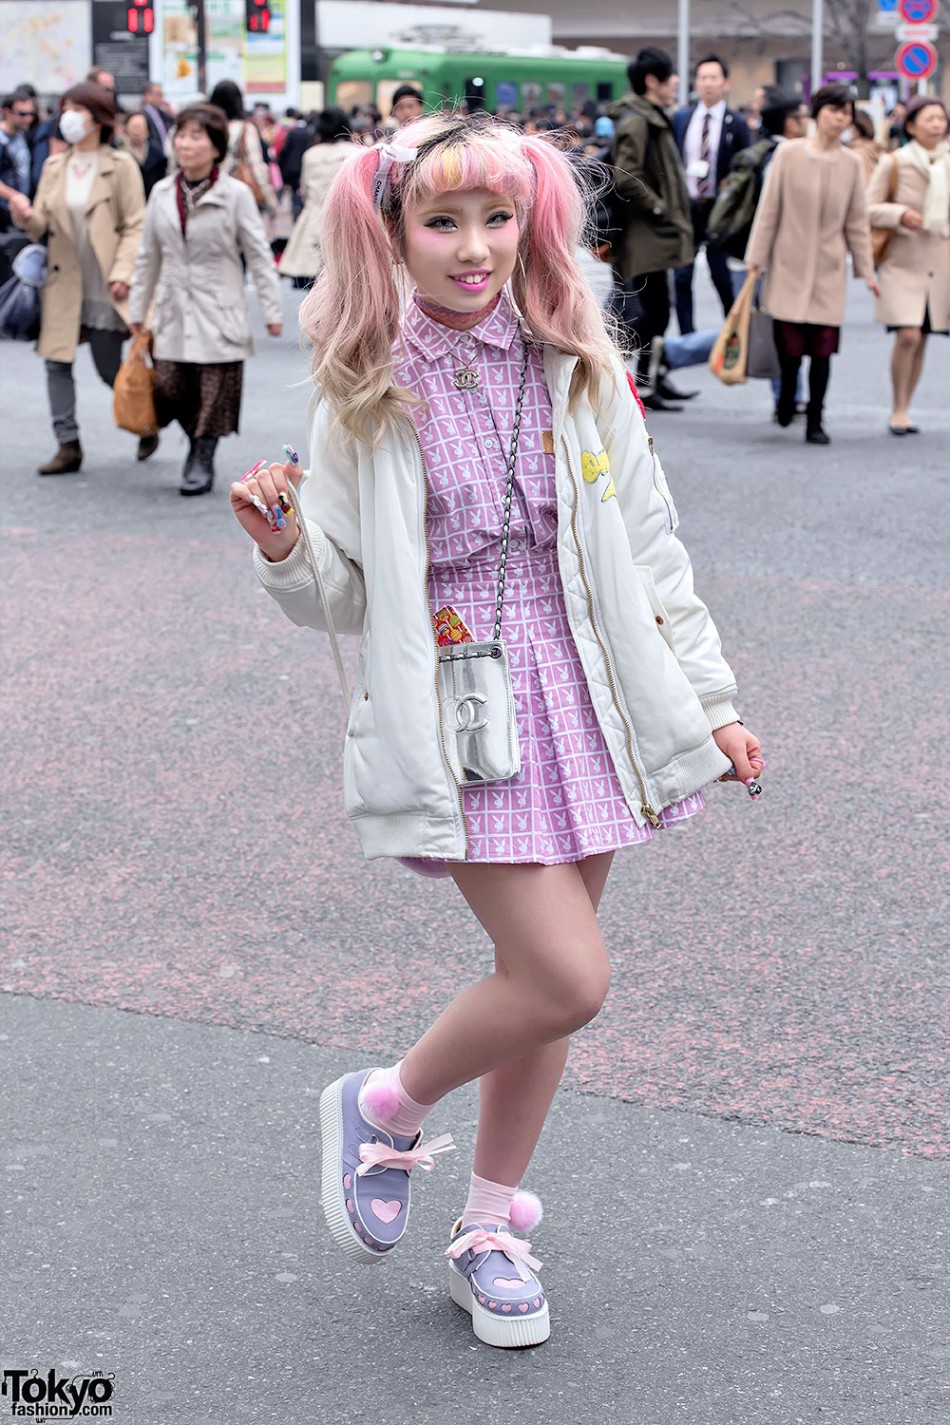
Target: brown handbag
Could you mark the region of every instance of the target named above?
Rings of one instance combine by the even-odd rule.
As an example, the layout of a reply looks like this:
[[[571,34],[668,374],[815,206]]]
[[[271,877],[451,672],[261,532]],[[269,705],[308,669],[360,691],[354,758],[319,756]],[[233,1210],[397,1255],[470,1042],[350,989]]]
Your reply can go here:
[[[265,202],[265,195],[255,177],[248,158],[247,139],[247,121],[245,121],[237,148],[234,165],[230,176],[246,185],[251,191],[258,209],[264,208]]]
[[[894,229],[890,228],[871,227],[871,248],[874,267],[878,268],[884,260],[888,251],[894,235]],[[898,175],[898,157],[896,152],[891,155],[890,169],[886,199],[887,203],[893,203],[896,194]]]

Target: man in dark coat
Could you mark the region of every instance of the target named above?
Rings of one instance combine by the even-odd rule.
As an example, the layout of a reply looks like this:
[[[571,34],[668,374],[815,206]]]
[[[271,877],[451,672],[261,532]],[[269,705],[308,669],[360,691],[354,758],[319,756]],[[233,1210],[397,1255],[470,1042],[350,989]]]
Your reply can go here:
[[[708,55],[697,63],[694,81],[698,102],[678,111],[673,120],[674,135],[683,160],[689,197],[695,252],[705,243],[708,219],[719,189],[737,153],[749,147],[751,140],[745,119],[725,104],[730,82],[728,65],[717,55]],[[694,265],[690,262],[676,269],[674,281],[677,316],[681,334],[694,331],[692,286]],[[726,315],[733,304],[732,283],[725,252],[707,243],[706,250],[710,273]]]
[[[670,315],[669,271],[690,262],[693,255],[692,227],[685,178],[667,110],[675,103],[679,82],[671,57],[661,49],[649,47],[642,49],[627,68],[632,92],[608,111],[617,124],[611,153],[618,206],[619,235],[614,248],[614,266],[619,285],[614,304],[622,323],[638,345],[638,383],[645,386],[652,340],[665,332]],[[651,409],[667,409],[667,402],[659,392],[643,391],[644,402]]]

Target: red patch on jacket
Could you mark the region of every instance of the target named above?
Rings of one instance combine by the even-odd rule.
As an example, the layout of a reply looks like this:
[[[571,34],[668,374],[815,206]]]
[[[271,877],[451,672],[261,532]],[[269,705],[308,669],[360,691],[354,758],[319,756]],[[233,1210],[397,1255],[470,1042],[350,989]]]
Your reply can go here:
[[[642,414],[645,420],[646,415],[645,408],[634,381],[632,374],[628,371],[626,374],[628,384]]]

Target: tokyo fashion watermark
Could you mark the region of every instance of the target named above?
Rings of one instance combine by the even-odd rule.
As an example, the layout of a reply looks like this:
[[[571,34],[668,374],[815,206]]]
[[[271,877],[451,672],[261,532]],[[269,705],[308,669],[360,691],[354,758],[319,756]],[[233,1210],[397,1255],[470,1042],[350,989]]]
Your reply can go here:
[[[113,1414],[112,1400],[114,1393],[113,1376],[97,1371],[89,1375],[59,1376],[52,1367],[43,1376],[35,1367],[29,1370],[4,1370],[0,1385],[0,1393],[13,1418],[40,1421],[59,1419],[110,1419]]]

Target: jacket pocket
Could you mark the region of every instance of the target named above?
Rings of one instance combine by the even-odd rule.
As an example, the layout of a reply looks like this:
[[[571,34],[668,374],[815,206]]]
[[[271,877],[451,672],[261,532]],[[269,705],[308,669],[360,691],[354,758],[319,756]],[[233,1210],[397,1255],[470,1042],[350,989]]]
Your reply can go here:
[[[635,565],[635,571],[647,596],[657,629],[669,647],[671,651],[675,652],[670,622],[668,613],[659,596],[652,570],[649,565]]]

